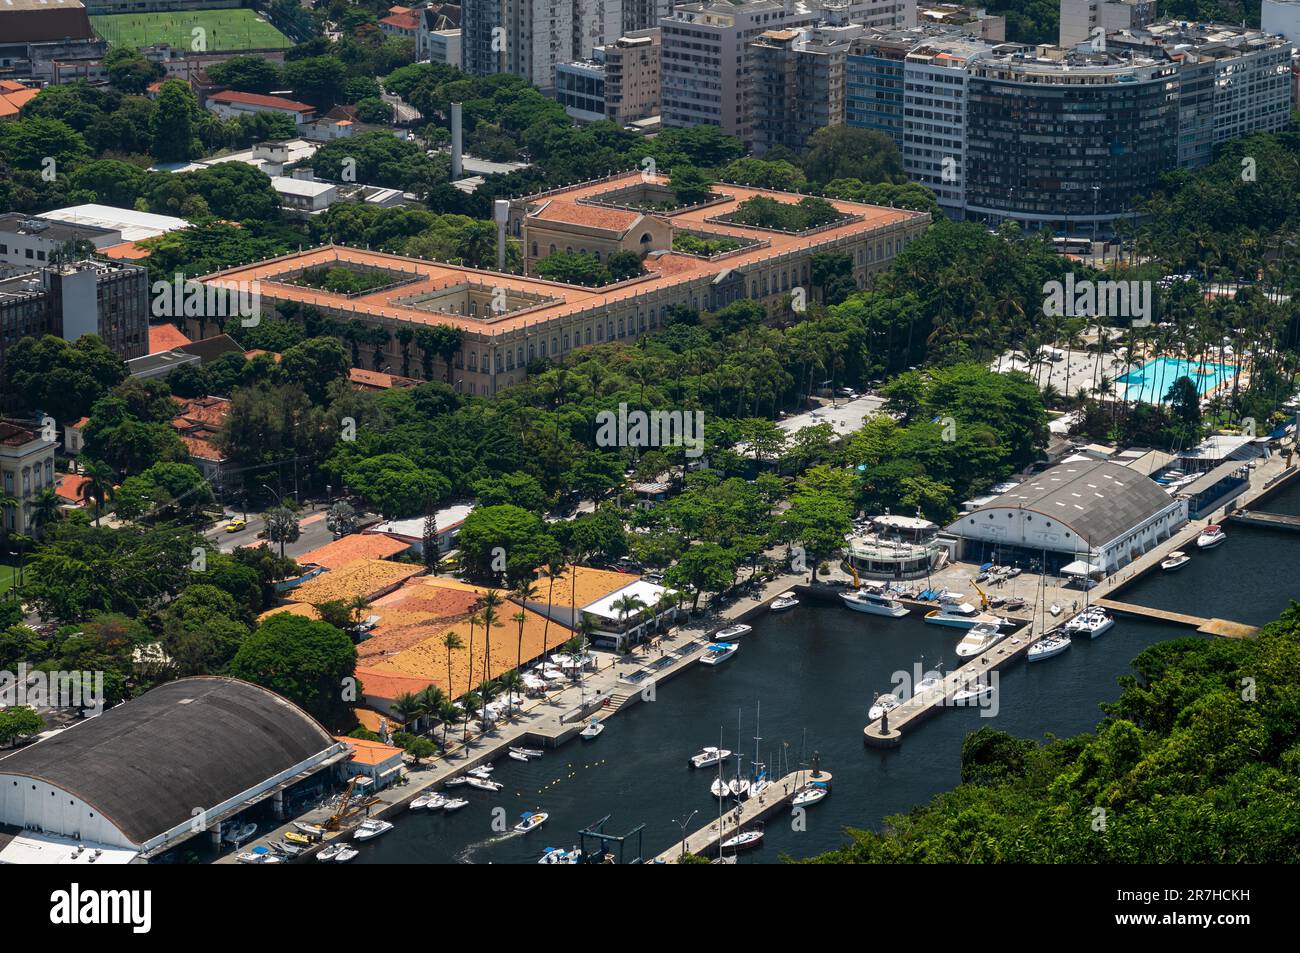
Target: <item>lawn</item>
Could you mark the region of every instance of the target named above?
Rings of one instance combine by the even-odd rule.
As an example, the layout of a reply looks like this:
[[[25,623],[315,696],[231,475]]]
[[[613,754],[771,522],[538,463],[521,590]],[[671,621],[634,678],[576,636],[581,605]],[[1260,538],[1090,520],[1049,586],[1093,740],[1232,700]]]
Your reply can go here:
[[[204,30],[205,51],[211,52],[251,49],[284,49],[292,46],[293,42],[269,23],[259,18],[252,9],[227,9],[141,13],[95,16],[90,18],[95,31],[115,46],[141,47],[164,42],[178,49],[191,50],[194,38],[193,30],[198,27]]]
[[[18,571],[17,567],[8,565],[0,564],[0,594],[6,593],[14,584],[17,577]]]

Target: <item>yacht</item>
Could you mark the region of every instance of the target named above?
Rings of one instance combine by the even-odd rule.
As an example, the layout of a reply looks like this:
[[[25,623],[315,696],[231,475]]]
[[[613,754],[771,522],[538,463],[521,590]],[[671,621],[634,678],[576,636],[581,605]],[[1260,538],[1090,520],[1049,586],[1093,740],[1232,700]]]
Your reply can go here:
[[[733,852],[757,847],[763,839],[763,831],[759,829],[751,829],[737,833],[722,841],[721,848],[725,851]]]
[[[545,823],[549,816],[546,812],[526,812],[521,815],[521,821],[514,826],[514,832],[522,834],[527,834],[541,826]]]
[[[605,729],[605,725],[600,721],[593,717],[586,726],[580,733],[580,737],[584,740],[593,740],[598,737]]]
[[[1001,626],[1008,623],[1003,618],[983,613],[974,605],[964,602],[943,603],[939,609],[932,610],[925,615],[924,621],[928,623],[968,629],[982,623],[986,623]]]
[[[1190,557],[1185,553],[1181,551],[1174,551],[1169,554],[1169,556],[1160,563],[1160,569],[1167,571],[1172,571],[1180,568],[1190,561]]]
[[[976,656],[984,652],[1004,636],[999,626],[993,624],[981,623],[971,628],[958,644],[955,651],[958,656],[964,658]]]
[[[799,604],[799,600],[790,591],[779,595],[770,605],[770,611],[775,612],[787,611],[794,608]]]
[[[474,767],[467,772],[468,776],[484,779],[488,779],[494,770],[494,766],[487,764]]]
[[[698,753],[690,757],[688,762],[691,768],[699,768],[710,767],[730,757],[732,753],[730,750],[713,747],[705,747]]]
[[[466,784],[481,791],[499,791],[506,786],[495,781],[491,781],[486,778],[478,778],[470,775],[464,779]]]
[[[1011,611],[1017,611],[1026,608],[1026,602],[1023,598],[1015,597],[1010,597],[1003,603],[1002,608]]]
[[[420,795],[409,802],[408,809],[413,810],[417,810],[428,809],[431,801],[442,796],[433,792],[428,792]]]
[[[353,848],[343,846],[342,848],[334,858],[334,861],[338,863],[346,863],[352,860],[359,855],[359,851]]]
[[[1026,653],[1029,662],[1041,661],[1063,653],[1071,647],[1071,639],[1058,629],[1048,633],[1031,645]]]
[[[370,819],[362,822],[357,828],[352,839],[359,842],[367,841],[378,837],[392,829],[394,825],[390,822],[374,819]]]
[[[869,709],[868,716],[869,721],[874,721],[879,719],[888,712],[896,708],[901,704],[901,700],[894,694],[881,694],[875,700],[873,706]]]
[[[1094,606],[1086,609],[1067,622],[1064,628],[1067,633],[1074,634],[1085,634],[1094,639],[1109,630],[1114,624],[1114,620],[1103,609]]]
[[[253,822],[249,822],[230,829],[223,833],[222,840],[227,843],[237,847],[250,839],[257,833],[258,825]]]
[[[1199,549],[1208,549],[1216,547],[1226,540],[1226,534],[1221,525],[1213,524],[1205,527],[1197,538],[1196,544]]]
[[[719,630],[712,634],[711,640],[715,642],[728,642],[750,633],[753,630],[751,626],[744,624],[736,624]]]
[[[738,651],[739,645],[735,643],[715,643],[709,646],[701,660],[702,664],[713,666],[718,665],[732,657]]]
[[[979,682],[971,682],[965,684],[955,692],[952,698],[954,703],[964,703],[993,694],[996,690],[992,685]]]
[[[941,688],[943,681],[942,675],[936,671],[932,670],[924,673],[923,677],[915,686],[912,697],[916,698],[920,698],[931,692]]]
[[[896,599],[891,599],[880,589],[869,589],[864,586],[853,592],[840,592],[840,598],[844,600],[844,604],[855,612],[864,612],[870,615],[882,615],[894,619],[900,619],[907,614],[907,607]]]
[[[797,808],[806,807],[819,802],[829,795],[829,789],[823,782],[811,782],[793,796],[792,807]]]

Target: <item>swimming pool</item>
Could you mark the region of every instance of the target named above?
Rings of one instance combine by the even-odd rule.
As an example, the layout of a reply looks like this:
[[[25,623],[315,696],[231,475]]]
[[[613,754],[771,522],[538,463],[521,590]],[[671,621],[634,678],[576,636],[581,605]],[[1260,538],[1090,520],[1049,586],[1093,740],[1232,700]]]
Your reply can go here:
[[[1188,377],[1195,383],[1199,394],[1204,395],[1214,390],[1234,376],[1238,370],[1237,365],[1193,362],[1182,359],[1160,357],[1145,363],[1140,367],[1116,379],[1116,384],[1125,385],[1121,395],[1125,400],[1152,403],[1163,403],[1170,387],[1181,377]]]

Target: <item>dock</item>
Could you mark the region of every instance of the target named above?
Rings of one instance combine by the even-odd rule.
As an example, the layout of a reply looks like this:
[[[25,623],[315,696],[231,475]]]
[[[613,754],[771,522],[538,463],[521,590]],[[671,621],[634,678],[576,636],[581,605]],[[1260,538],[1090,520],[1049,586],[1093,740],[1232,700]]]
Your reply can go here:
[[[725,836],[730,836],[788,806],[802,785],[815,781],[829,785],[833,776],[823,770],[814,775],[804,770],[790,773],[774,782],[759,799],[748,799],[742,802],[739,822],[733,810],[724,812],[722,819],[722,831]],[[672,846],[655,857],[650,863],[678,863],[683,853],[705,856],[712,849],[715,854],[719,839],[719,819],[713,816],[705,826],[693,832],[683,840],[676,840]],[[708,775],[707,770],[696,774]]]
[[[901,744],[904,730],[919,724],[943,707],[979,708],[978,700],[955,702],[951,700],[957,691],[983,680],[981,676],[988,672],[995,671],[1023,657],[1038,637],[1031,629],[1021,629],[1008,635],[954,671],[944,675],[941,685],[919,695],[915,694],[880,719],[869,723],[864,729],[864,744],[871,747],[896,747]]]
[[[1115,614],[1141,617],[1189,627],[1203,633],[1232,638],[1248,638],[1258,633],[1258,627],[1219,618],[1208,618],[1106,598],[1094,598],[1090,602]]]
[[[1274,529],[1282,529],[1300,533],[1300,516],[1245,509],[1235,512],[1227,518],[1228,522]]]

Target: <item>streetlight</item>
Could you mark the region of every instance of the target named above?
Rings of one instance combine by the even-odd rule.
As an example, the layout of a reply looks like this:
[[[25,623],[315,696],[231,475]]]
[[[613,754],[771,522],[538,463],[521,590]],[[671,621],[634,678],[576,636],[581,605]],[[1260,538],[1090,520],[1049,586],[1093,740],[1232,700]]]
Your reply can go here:
[[[681,858],[684,859],[686,855],[686,830],[690,822],[699,811],[696,809],[683,821],[677,821],[677,819],[673,819],[674,823],[678,824],[681,831]]]

